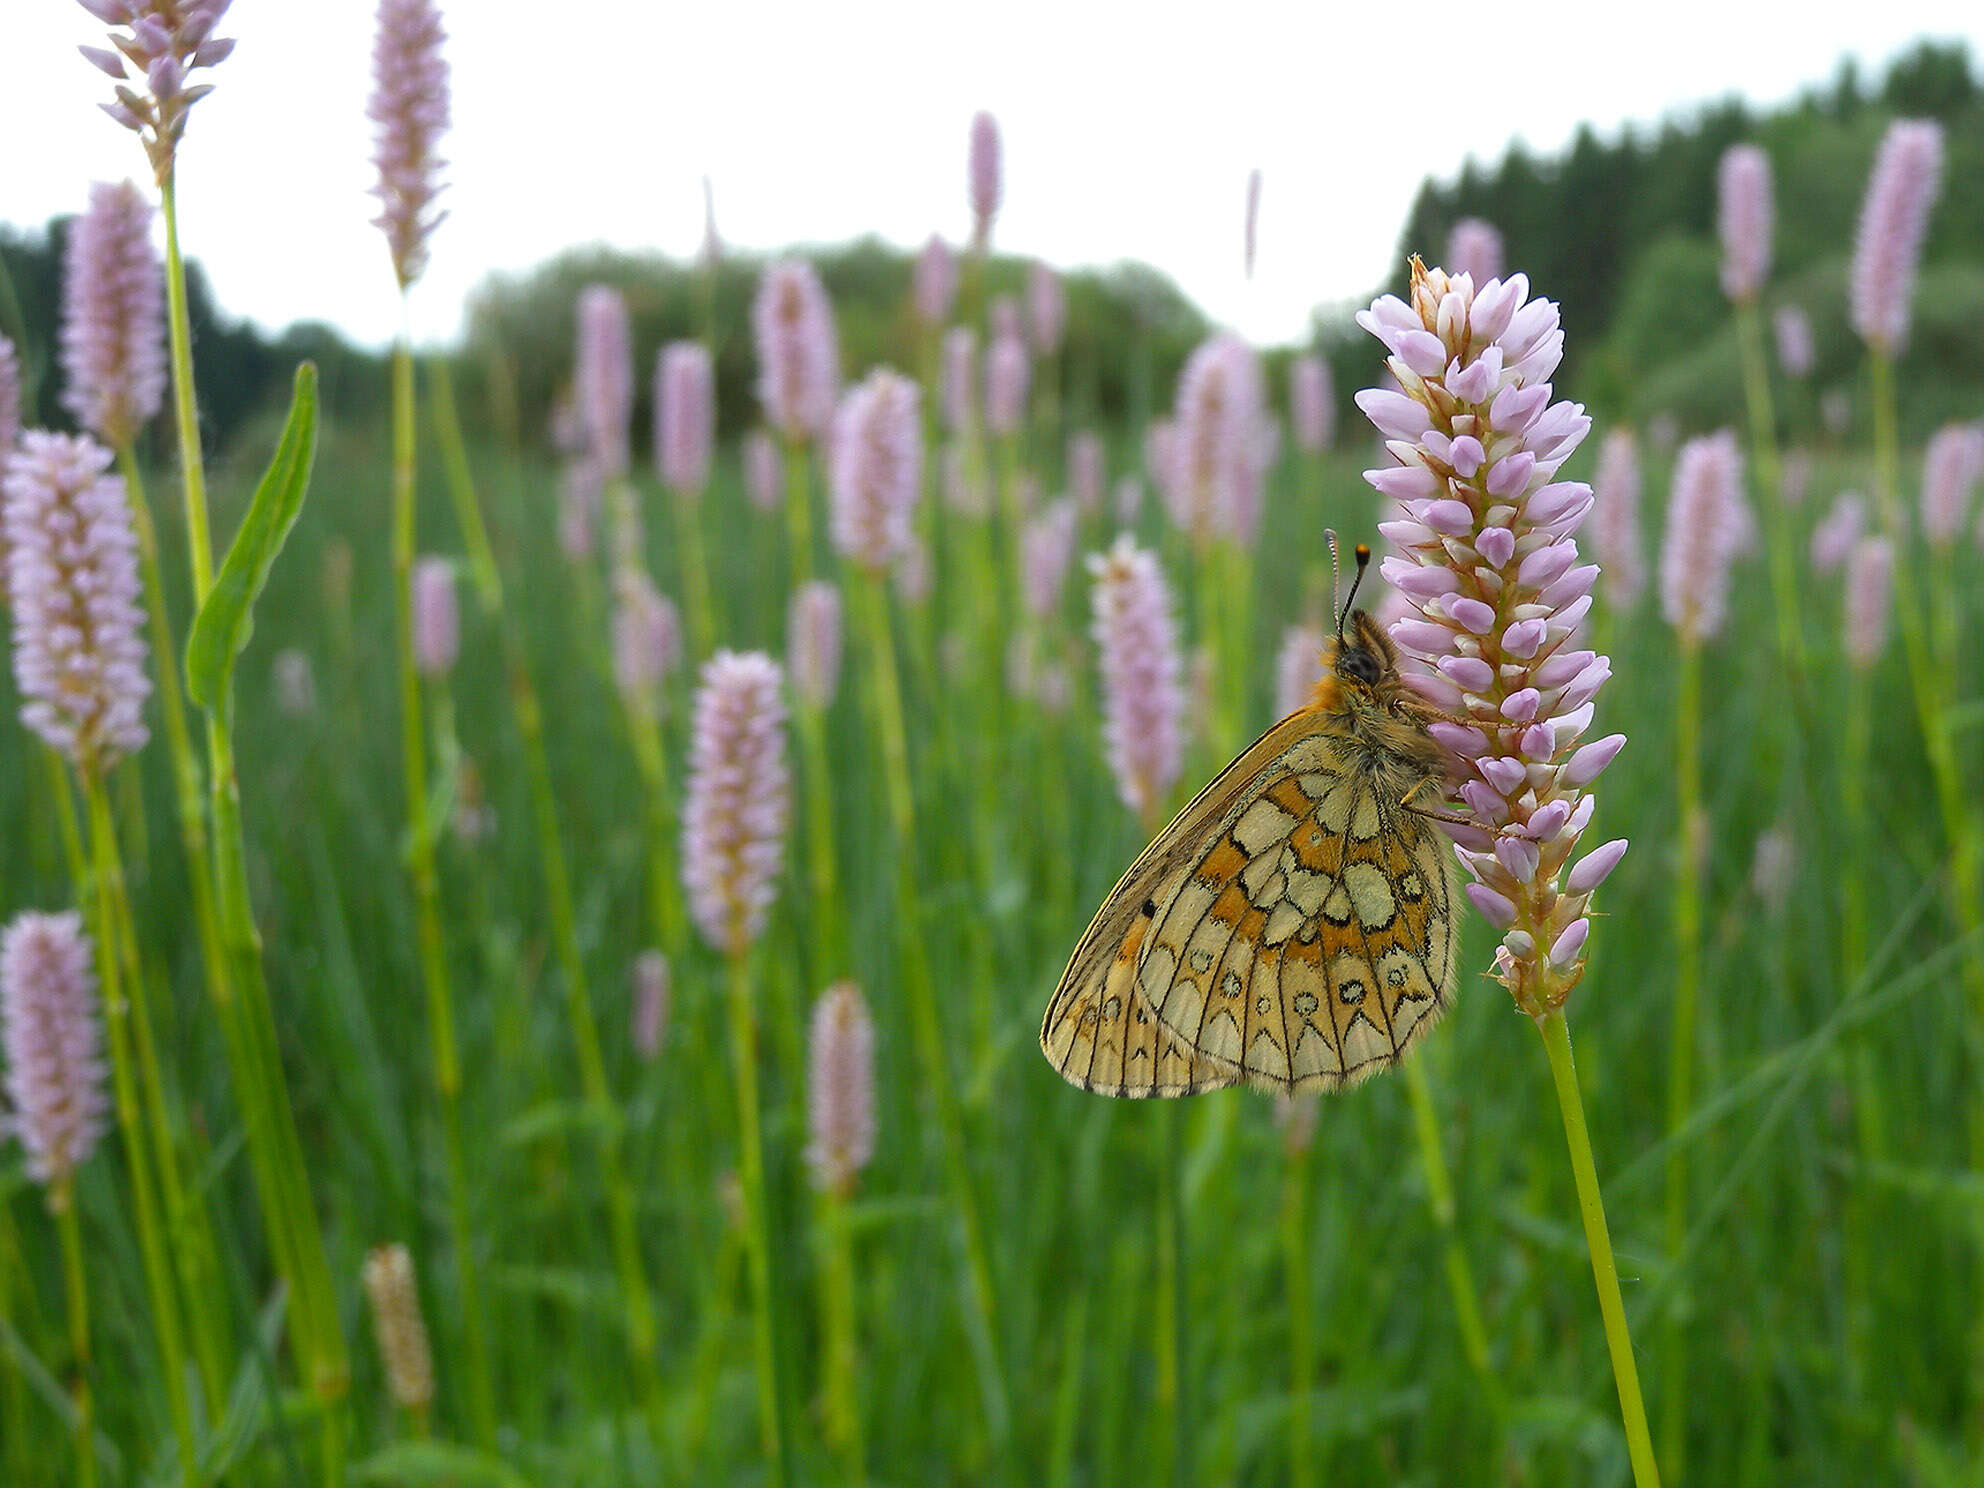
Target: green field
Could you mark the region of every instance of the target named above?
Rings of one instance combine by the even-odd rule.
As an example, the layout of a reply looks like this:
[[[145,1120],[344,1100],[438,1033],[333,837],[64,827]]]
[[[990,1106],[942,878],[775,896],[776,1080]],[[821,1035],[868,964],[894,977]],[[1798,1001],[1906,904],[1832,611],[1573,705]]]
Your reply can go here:
[[[1063,1085],[1035,1049],[1040,1012],[1087,917],[1142,842],[1103,762],[1085,579],[1078,565],[1042,641],[1074,681],[1065,712],[1009,695],[1002,656],[943,670],[974,526],[926,497],[918,517],[941,559],[932,600],[890,606],[902,664],[917,839],[899,887],[869,640],[853,628],[818,779],[795,749],[795,837],[770,928],[746,965],[760,1036],[775,1343],[796,1482],[844,1481],[855,1469],[827,1430],[823,1318],[833,1234],[851,1246],[860,1458],[875,1483],[1623,1483],[1626,1453],[1548,1069],[1534,1031],[1485,973],[1492,933],[1469,914],[1456,1010],[1420,1052],[1453,1204],[1436,1214],[1402,1076],[1324,1100],[1308,1150],[1289,1152],[1267,1099],[1235,1090],[1176,1104],[1106,1102]],[[494,829],[441,841],[439,898],[460,1057],[466,1215],[491,1392],[476,1404],[405,841],[383,431],[328,424],[304,515],[276,567],[236,681],[248,866],[281,1053],[352,1370],[343,1400],[314,1401],[288,1339],[225,1048],[204,990],[161,740],[112,781],[177,1163],[211,1232],[218,1289],[182,1296],[216,1341],[222,1400],[188,1364],[203,1482],[315,1482],[336,1448],[362,1482],[762,1482],[747,1252],[720,1193],[739,1158],[724,962],[673,919],[674,1017],[653,1062],[631,1048],[629,968],[676,888],[672,795],[653,818],[610,677],[602,576],[565,561],[553,541],[555,473],[520,451],[478,448],[472,470],[502,564],[506,612],[535,681],[610,1109],[586,1101],[500,629],[464,578],[461,664],[424,702],[474,763]],[[1984,1215],[1975,1170],[1979,1023],[1962,978],[1984,961],[1942,894],[1947,848],[1898,645],[1857,692],[1842,658],[1840,583],[1806,568],[1806,531],[1866,461],[1834,452],[1790,520],[1814,687],[1794,708],[1760,556],[1739,560],[1729,625],[1704,653],[1703,982],[1691,1110],[1669,1131],[1676,813],[1676,650],[1652,595],[1626,615],[1599,599],[1598,642],[1614,659],[1596,728],[1630,735],[1590,830],[1634,845],[1605,889],[1570,1023],[1656,1440],[1672,1441],[1662,1364],[1682,1339],[1687,1480],[1711,1484],[1971,1482],[1983,1440]],[[93,1328],[97,1451],[106,1483],[181,1479],[118,1139],[78,1179]],[[12,1148],[0,1162],[0,1453],[13,1483],[74,1482],[57,1232]],[[1244,732],[1270,723],[1274,646],[1327,580],[1322,528],[1375,540],[1366,433],[1323,462],[1278,464],[1252,585]],[[839,1225],[807,1184],[803,1037],[812,997],[840,975],[860,982],[878,1023],[878,1152]],[[746,504],[731,450],[698,510],[721,645],[783,652],[789,551],[781,521]],[[41,748],[14,727],[0,734],[0,906],[58,908],[76,901]],[[387,1395],[357,1279],[366,1248],[395,1240],[413,1250],[439,1387],[426,1432]],[[1966,543],[1949,566],[1916,556],[1918,594],[1954,609],[1966,647],[1949,719],[1975,784],[1978,556]],[[651,1386],[632,1367],[603,1150],[614,1133],[659,1330]],[[1149,500],[1136,529],[1164,554],[1190,645],[1224,600]],[[932,973],[948,1093],[925,1077],[903,968],[918,937]],[[1163,1363],[1167,1173],[1183,1199],[1175,1394]],[[422,448],[420,550],[462,552],[435,448]],[[651,567],[664,591],[683,593],[671,500],[641,477]],[[824,796],[840,871],[837,903],[815,896],[803,847],[812,794]],[[661,722],[668,790],[682,786],[691,677],[677,670]],[[1865,831],[1842,808],[1849,709],[1866,709]],[[316,710],[280,712],[270,664],[287,647],[311,658]],[[242,447],[217,475],[216,528],[231,532],[262,454]],[[187,619],[175,481],[154,476],[180,633]],[[1677,1153],[1690,1171],[1684,1247],[1667,1245],[1666,1174]],[[1768,829],[1790,840],[1788,880],[1761,894],[1751,864]],[[1177,802],[1224,760],[1225,741],[1198,742]],[[972,1291],[961,1192],[969,1193],[989,1298]],[[1452,1284],[1457,1259],[1480,1307],[1474,1359]],[[1655,541],[1668,461],[1647,455],[1648,542]],[[1841,959],[1847,906],[1865,913],[1867,954]],[[1059,439],[1035,437],[1030,464],[1056,489]],[[1134,468],[1135,430],[1111,437],[1110,474]],[[1106,547],[1114,524],[1087,519],[1078,551]],[[855,588],[822,541],[817,568]]]

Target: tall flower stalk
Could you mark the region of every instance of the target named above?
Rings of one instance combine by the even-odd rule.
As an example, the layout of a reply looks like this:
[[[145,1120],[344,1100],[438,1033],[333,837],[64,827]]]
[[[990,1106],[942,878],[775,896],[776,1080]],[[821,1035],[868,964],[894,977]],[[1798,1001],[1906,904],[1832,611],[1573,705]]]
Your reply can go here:
[[[1795,702],[1805,706],[1804,608],[1800,603],[1787,504],[1782,500],[1777,434],[1759,298],[1770,268],[1774,211],[1770,160],[1760,145],[1742,144],[1725,151],[1718,169],[1719,228],[1723,251],[1721,282],[1734,310],[1749,422],[1751,463],[1757,490],[1769,524],[1769,568],[1777,622],[1779,651],[1789,672]]]
[[[1169,587],[1155,556],[1123,533],[1106,553],[1090,555],[1093,619],[1104,710],[1104,741],[1121,802],[1135,813],[1145,838],[1157,835],[1181,771],[1183,748],[1181,724],[1185,707],[1180,650]],[[1181,1400],[1185,1358],[1187,1268],[1180,1118],[1176,1105],[1165,1101],[1154,1115],[1151,1158],[1157,1183],[1156,1277],[1151,1315],[1156,1414],[1174,1428],[1159,1437],[1162,1481],[1193,1482],[1191,1435]]]
[[[1669,1256],[1678,1256],[1686,1240],[1689,1173],[1686,1149],[1675,1137],[1691,1113],[1702,961],[1702,873],[1709,837],[1701,796],[1701,649],[1720,632],[1726,616],[1729,569],[1745,529],[1740,454],[1734,431],[1725,430],[1684,444],[1676,460],[1661,559],[1660,585],[1663,615],[1677,633],[1679,666],[1675,745],[1679,830],[1675,851],[1673,953],[1675,985],[1669,1071],[1667,1124],[1672,1144],[1668,1155],[1665,1236]],[[1664,1338],[1664,1404],[1663,1452],[1672,1473],[1682,1470],[1687,1404],[1685,1339],[1677,1312],[1668,1318]]]
[[[701,500],[708,485],[716,422],[714,367],[709,348],[701,342],[681,341],[664,346],[658,355],[654,382],[655,456],[662,483],[670,493],[677,526],[680,577],[688,605],[693,657],[707,656],[714,643],[716,619],[702,537]]]
[[[490,1446],[495,1432],[494,1393],[469,1192],[469,1171],[462,1119],[462,1073],[436,858],[440,821],[429,791],[422,697],[423,674],[442,699],[459,632],[451,570],[416,563],[416,384],[407,313],[409,291],[426,264],[428,241],[441,216],[432,205],[440,189],[438,144],[449,122],[448,68],[441,49],[445,35],[432,0],[380,0],[373,52],[374,86],[368,110],[376,130],[374,154],[380,215],[374,220],[386,239],[401,299],[402,323],[392,360],[393,493],[390,540],[401,723],[401,762],[407,814],[407,860],[414,896],[418,963],[425,996],[435,1097],[441,1121],[470,1410],[477,1442]]]
[[[683,874],[696,924],[708,943],[725,956],[729,971],[729,1014],[737,1107],[745,1240],[754,1301],[753,1330],[762,1444],[774,1488],[787,1482],[790,1454],[778,1360],[779,1309],[775,1300],[758,1081],[759,1047],[750,953],[768,923],[785,848],[790,802],[783,736],[782,672],[765,654],[723,652],[706,663],[695,704],[691,761],[683,819]]]
[[[9,593],[13,616],[13,666],[23,722],[72,767],[88,808],[88,869],[78,890],[90,895],[99,982],[111,1048],[117,1118],[129,1165],[142,1262],[166,1378],[168,1402],[188,1484],[195,1480],[193,1420],[184,1369],[182,1304],[169,1262],[169,1217],[184,1208],[169,1174],[172,1152],[143,976],[137,965],[129,905],[106,780],[119,762],[148,742],[142,710],[152,688],[146,675],[134,534],[121,480],[106,473],[111,454],[89,439],[35,432],[23,436],[3,478]],[[82,1144],[82,1125],[57,1136],[45,1120],[35,1143],[38,1104],[32,1087],[11,1092],[26,1122],[35,1168],[66,1177]]]
[[[1008,1423],[1004,1382],[996,1345],[996,1310],[991,1268],[970,1171],[959,1103],[939,1020],[936,984],[924,936],[915,855],[916,827],[899,665],[890,608],[889,571],[913,541],[911,514],[921,489],[923,456],[918,389],[907,377],[880,368],[845,395],[836,419],[832,473],[834,546],[850,566],[871,672],[866,681],[883,752],[885,788],[895,857],[900,965],[922,1079],[929,1094],[960,1224],[971,1302],[966,1328],[978,1356],[981,1390],[995,1448],[1004,1439]]]
[[[1408,301],[1385,295],[1357,319],[1386,345],[1399,392],[1366,390],[1357,401],[1386,437],[1393,465],[1366,473],[1372,485],[1404,506],[1403,517],[1380,525],[1403,556],[1386,559],[1385,572],[1419,610],[1391,627],[1393,641],[1432,668],[1424,690],[1454,717],[1431,727],[1456,760],[1469,823],[1452,827],[1470,876],[1467,897],[1502,934],[1494,972],[1539,1029],[1556,1086],[1636,1484],[1649,1488],[1658,1477],[1565,1020],[1565,1004],[1585,971],[1589,896],[1625,852],[1623,840],[1568,861],[1596,806],[1586,788],[1625,743],[1619,734],[1584,743],[1610,662],[1576,645],[1598,569],[1580,564],[1572,533],[1592,508],[1589,487],[1553,477],[1590,428],[1580,405],[1549,400],[1564,341],[1555,304],[1529,296],[1522,274],[1476,286],[1468,276],[1427,269],[1415,258]]]
[[[209,989],[220,1016],[271,1250],[289,1292],[289,1314],[310,1386],[323,1407],[323,1470],[331,1482],[343,1479],[342,1403],[348,1388],[348,1362],[320,1226],[281,1068],[247,875],[245,839],[233,747],[231,697],[223,697],[206,715],[207,777],[212,844],[211,881],[224,957],[222,973],[209,975]],[[214,588],[214,563],[193,376],[189,308],[178,224],[175,164],[190,108],[212,85],[187,82],[191,72],[224,61],[234,43],[213,33],[228,0],[89,0],[86,9],[111,26],[112,50],[84,48],[85,56],[117,81],[116,102],[104,107],[115,121],[139,135],[158,185],[165,230],[167,311],[172,385],[195,611]]]
[[[814,547],[809,453],[828,431],[839,383],[839,349],[832,307],[814,269],[803,260],[792,258],[775,262],[765,270],[754,299],[752,314],[759,368],[757,391],[766,422],[780,437],[785,447],[787,483],[786,507],[789,549],[788,578],[794,587],[814,575]]]
[[[97,1482],[91,1378],[92,1364],[84,1254],[73,1196],[74,1173],[92,1155],[101,1134],[106,1105],[89,942],[78,914],[25,913],[17,916],[0,936],[0,1055],[4,1055],[6,1096],[28,1157],[29,1175],[46,1188],[48,1208],[58,1223],[70,1341],[78,1484],[90,1488]]]
[[[852,1234],[847,1211],[861,1173],[873,1156],[875,1141],[875,1028],[858,985],[843,981],[827,989],[816,1002],[811,1016],[808,1084],[809,1144],[806,1156],[820,1204],[827,1257],[823,1328],[827,1435],[840,1448],[849,1484],[860,1484],[865,1474],[863,1436],[858,1390],[857,1309]]]

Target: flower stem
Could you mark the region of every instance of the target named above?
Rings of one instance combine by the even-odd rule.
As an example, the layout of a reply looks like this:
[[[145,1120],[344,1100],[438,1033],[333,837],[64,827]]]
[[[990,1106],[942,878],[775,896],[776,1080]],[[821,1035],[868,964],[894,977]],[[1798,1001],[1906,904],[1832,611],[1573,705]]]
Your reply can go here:
[[[325,1251],[281,1067],[248,884],[245,840],[231,734],[232,694],[226,691],[206,716],[212,885],[225,974],[209,982],[223,1028],[268,1238],[278,1270],[289,1287],[290,1321],[317,1400],[325,1408],[323,1468],[328,1484],[343,1481],[343,1446],[339,1414],[348,1386],[348,1363]],[[175,182],[169,170],[160,184],[166,239],[169,344],[195,611],[203,605],[213,585],[213,564],[199,436],[184,264],[178,239]]]
[[[110,803],[100,776],[86,774],[82,782],[91,837],[91,891],[96,962],[112,1064],[114,1103],[130,1175],[141,1258],[161,1355],[161,1371],[185,1483],[197,1484],[199,1475],[192,1414],[183,1365],[185,1357],[179,1300],[166,1254],[166,1242],[152,1168],[151,1144],[143,1127],[132,1023],[142,1005],[126,996],[121,975],[118,926],[123,890]]]
[[[460,531],[468,557],[471,576],[483,613],[494,614],[501,608],[501,579],[480,507],[455,404],[449,359],[437,354],[426,359],[427,380],[434,431]]]
[[[1423,1058],[1402,1061],[1432,1213],[1444,1236],[1448,1280],[1464,1350],[1499,1423],[1503,1401],[1499,1379],[1493,1371],[1479,1302],[1470,1266],[1457,1229],[1453,1189],[1441,1142],[1440,1130]]]
[[[1304,1153],[1290,1153],[1284,1168],[1281,1236],[1289,1323],[1289,1488],[1314,1488],[1317,1478],[1310,1413],[1313,1384],[1313,1347],[1310,1311],[1310,1237],[1307,1232],[1309,1173]]]
[[[855,1273],[847,1199],[835,1191],[824,1194],[820,1207],[821,1230],[827,1251],[824,1285],[824,1373],[828,1435],[841,1449],[846,1484],[858,1488],[867,1480],[858,1392],[858,1358]]]
[[[1700,849],[1705,830],[1700,797],[1700,653],[1698,641],[1684,635],[1681,644],[1675,751],[1679,821],[1674,890],[1674,960],[1676,983],[1670,1051],[1667,1127],[1671,1142],[1666,1173],[1665,1244],[1670,1263],[1679,1256],[1686,1239],[1689,1172],[1686,1147],[1673,1137],[1687,1121],[1691,1109],[1701,956]],[[1684,1306],[1670,1307],[1663,1329],[1663,1370],[1664,1386],[1662,1454],[1678,1477],[1684,1460],[1687,1405]]]
[[[745,1205],[744,1231],[748,1265],[754,1297],[753,1328],[762,1444],[769,1470],[768,1479],[773,1488],[781,1488],[787,1480],[788,1457],[787,1428],[781,1408],[776,1332],[777,1312],[771,1293],[770,1232],[763,1154],[758,1085],[758,1042],[747,952],[738,951],[729,957],[729,1008],[739,1128],[739,1177]]]
[[[787,483],[786,506],[789,547],[788,568],[788,592],[793,592],[814,575],[812,530],[809,445],[796,439],[786,441],[784,465]]]
[[[875,667],[871,689],[883,745],[888,803],[895,841],[900,962],[915,1045],[925,1087],[935,1108],[937,1129],[962,1233],[972,1309],[967,1316],[967,1332],[978,1358],[981,1393],[995,1452],[1003,1450],[1008,1429],[1008,1409],[999,1352],[992,1276],[968,1163],[961,1117],[937,1013],[935,986],[923,937],[914,861],[915,827],[902,702],[888,603],[886,574],[874,572],[861,575],[855,585]]]
[[[712,655],[717,627],[701,528],[701,501],[693,492],[668,491],[665,497],[675,513],[678,542],[678,569],[688,612],[691,657],[698,660]]]
[[[1619,1399],[1635,1488],[1657,1488],[1659,1478],[1598,1181],[1566,1021],[1560,1007],[1535,1018],[1549,1060],[1559,1103]]]
[[[414,891],[418,958],[426,1002],[436,1098],[443,1132],[451,1232],[474,1439],[485,1448],[493,1445],[495,1432],[494,1394],[469,1212],[468,1171],[462,1133],[460,1064],[436,867],[434,805],[429,799],[419,677],[416,660],[411,591],[417,498],[416,404],[415,375],[403,291],[401,332],[393,353],[392,412],[393,481],[391,547],[403,773],[408,819],[407,864]]]
[[[1764,351],[1760,312],[1754,298],[1737,303],[1735,316],[1750,428],[1752,463],[1756,473],[1758,499],[1771,526],[1769,549],[1771,584],[1777,615],[1779,649],[1790,675],[1794,699],[1803,710],[1806,664],[1796,572],[1794,566],[1796,550],[1789,531],[1788,512],[1783,501],[1774,409]]]
[[[87,1290],[79,1225],[73,1198],[72,1179],[65,1177],[48,1200],[57,1220],[62,1256],[73,1371],[72,1398],[75,1410],[75,1436],[79,1488],[96,1488],[97,1466],[93,1440],[94,1422],[90,1382],[91,1356]]]

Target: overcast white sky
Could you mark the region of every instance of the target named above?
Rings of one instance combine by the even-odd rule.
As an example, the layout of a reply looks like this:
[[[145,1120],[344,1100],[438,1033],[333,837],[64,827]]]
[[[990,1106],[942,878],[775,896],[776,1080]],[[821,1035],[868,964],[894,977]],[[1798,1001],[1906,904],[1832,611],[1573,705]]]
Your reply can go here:
[[[1768,104],[1829,78],[1844,54],[1877,69],[1919,37],[1962,38],[1984,55],[1984,4],[1955,0],[1831,8],[1822,25],[1781,5],[1675,3],[1658,7],[1552,3],[1436,12],[1318,4],[1086,5],[1077,0],[1009,0],[968,9],[913,0],[657,5],[625,0],[443,0],[455,94],[445,223],[415,298],[415,331],[425,340],[454,335],[466,294],[490,270],[523,270],[571,244],[598,241],[689,256],[701,238],[701,176],[713,177],[722,237],[753,251],[876,233],[901,245],[966,234],[965,141],[971,113],[989,107],[1003,124],[1007,188],[996,243],[1067,267],[1140,257],[1167,272],[1214,317],[1265,343],[1301,336],[1313,305],[1364,295],[1384,277],[1404,214],[1422,177],[1451,177],[1469,156],[1492,161],[1513,137],[1549,152],[1587,120],[1607,134],[1733,93]],[[267,326],[324,318],[366,343],[384,343],[398,322],[392,279],[369,199],[371,5],[364,0],[238,0],[222,29],[241,43],[193,114],[180,165],[183,243],[208,266],[223,306]],[[102,42],[102,27],[68,0],[8,0],[8,77],[0,98],[0,220],[33,227],[84,202],[89,181],[146,172],[137,141],[98,111],[109,85],[73,48]],[[1256,279],[1241,275],[1245,177],[1256,165],[1265,173]]]

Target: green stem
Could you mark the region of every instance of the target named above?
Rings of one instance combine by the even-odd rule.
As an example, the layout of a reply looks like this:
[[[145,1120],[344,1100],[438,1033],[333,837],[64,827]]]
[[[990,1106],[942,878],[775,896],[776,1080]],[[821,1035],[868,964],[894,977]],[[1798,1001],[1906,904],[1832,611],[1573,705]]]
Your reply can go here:
[[[678,569],[688,612],[692,657],[699,659],[712,655],[716,632],[716,620],[701,529],[701,501],[698,493],[676,490],[667,494],[675,513],[678,538]]]
[[[788,592],[794,592],[814,575],[809,460],[809,445],[797,439],[787,439],[785,446],[785,471],[787,483],[786,509],[789,545],[789,575]]]
[[[1456,1203],[1441,1141],[1440,1130],[1423,1059],[1408,1059],[1403,1062],[1422,1166],[1427,1183],[1429,1206],[1444,1236],[1448,1281],[1464,1349],[1498,1421],[1503,1413],[1500,1379],[1493,1372],[1485,1329],[1470,1266],[1458,1232]]]
[[[1689,1172],[1686,1147],[1676,1138],[1691,1110],[1701,957],[1700,850],[1706,828],[1700,797],[1700,648],[1695,637],[1682,636],[1675,751],[1680,830],[1675,862],[1674,959],[1676,982],[1669,1066],[1667,1128],[1671,1144],[1666,1167],[1665,1245],[1672,1265],[1686,1240]],[[1685,1301],[1669,1309],[1663,1328],[1663,1456],[1677,1479],[1683,1471],[1687,1414]]]
[[[112,1065],[114,1104],[130,1174],[142,1263],[160,1349],[163,1379],[184,1481],[191,1486],[199,1481],[193,1419],[183,1366],[185,1355],[179,1300],[166,1254],[166,1237],[160,1217],[148,1137],[144,1129],[132,1027],[136,1006],[125,994],[118,951],[121,884],[110,803],[101,778],[90,772],[82,780],[91,835],[95,954]]]
[[[271,1251],[289,1289],[291,1321],[318,1400],[324,1407],[325,1477],[332,1488],[343,1481],[343,1458],[340,1413],[348,1384],[348,1364],[324,1247],[281,1068],[248,885],[245,842],[231,735],[232,699],[226,692],[207,716],[206,740],[213,844],[212,883],[226,975],[210,981],[210,991],[227,999],[219,1008]],[[195,612],[204,604],[213,584],[213,562],[199,434],[185,275],[178,230],[174,178],[169,170],[160,184],[166,235],[168,322],[179,458],[183,483]]]
[[[935,987],[921,925],[914,857],[915,827],[902,699],[889,612],[886,574],[871,571],[855,583],[875,672],[870,690],[883,743],[888,806],[894,835],[900,965],[923,1083],[931,1099],[963,1238],[971,1301],[966,1327],[978,1357],[981,1393],[995,1453],[1004,1449],[1009,1420],[1003,1372],[999,1357],[992,1275],[968,1164],[961,1115],[938,1020]]]
[[[472,579],[483,613],[493,615],[501,606],[501,583],[498,567],[482,516],[456,408],[449,358],[436,354],[426,360],[433,426],[458,524],[469,559]]]
[[[1589,1136],[1567,1026],[1561,1007],[1535,1019],[1549,1060],[1558,1099],[1619,1400],[1635,1488],[1657,1488],[1659,1478]]]
[[[91,1354],[87,1291],[81,1239],[70,1177],[64,1177],[48,1199],[57,1219],[62,1255],[73,1370],[72,1398],[75,1409],[75,1440],[80,1488],[93,1488],[97,1481],[97,1466],[93,1440],[94,1420],[90,1382]]]
[[[740,950],[729,957],[729,1009],[739,1128],[739,1177],[745,1205],[745,1242],[753,1295],[753,1332],[760,1414],[761,1443],[769,1469],[768,1479],[773,1488],[780,1488],[787,1480],[788,1447],[786,1425],[781,1408],[776,1334],[777,1318],[771,1290],[770,1233],[760,1120],[756,1015],[752,1002],[748,952]]]
[[[800,698],[795,709],[803,761],[808,835],[808,849],[813,901],[809,913],[818,961],[815,970],[815,981],[824,986],[842,974],[846,957],[844,916],[840,902],[832,817],[833,791],[826,740],[824,709]]]
[[[177,221],[175,172],[170,170],[160,185],[166,245],[168,317],[176,427],[183,485],[195,612],[204,603],[213,581],[212,551],[206,502],[203,459],[198,430],[196,391],[193,376],[189,309]]]
[[[844,1469],[843,1481],[855,1488],[867,1481],[859,1398],[855,1271],[847,1200],[838,1193],[825,1194],[820,1207],[821,1227],[827,1249],[823,1294],[825,1357],[823,1367],[829,1440],[840,1448]]]
[[[1310,1237],[1307,1231],[1308,1174],[1303,1152],[1290,1151],[1284,1169],[1281,1235],[1289,1327],[1289,1443],[1291,1488],[1314,1488],[1317,1478],[1310,1414],[1313,1379],[1313,1347],[1310,1292]]]
[[[1796,551],[1789,529],[1789,513],[1783,501],[1774,409],[1766,362],[1759,309],[1753,298],[1736,304],[1735,317],[1750,429],[1751,458],[1756,474],[1757,495],[1771,529],[1769,548],[1771,583],[1776,610],[1779,650],[1789,671],[1794,697],[1803,707],[1806,664],[1795,563]]]
[[[429,799],[419,671],[416,657],[411,587],[416,541],[417,489],[417,439],[415,373],[402,293],[402,331],[394,349],[392,372],[392,434],[393,468],[391,542],[402,761],[408,827],[407,856],[415,903],[417,953],[426,1004],[435,1090],[443,1130],[451,1232],[472,1420],[477,1444],[490,1448],[496,1435],[494,1393],[469,1209],[468,1170],[462,1133],[460,1064],[436,867],[434,804]]]

